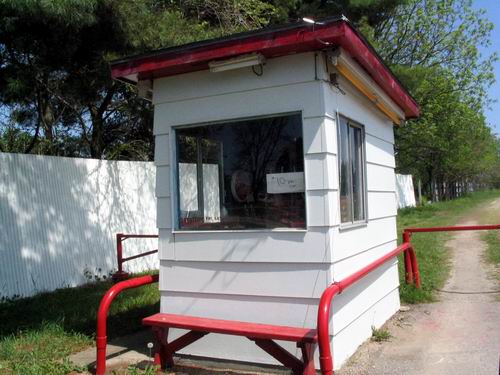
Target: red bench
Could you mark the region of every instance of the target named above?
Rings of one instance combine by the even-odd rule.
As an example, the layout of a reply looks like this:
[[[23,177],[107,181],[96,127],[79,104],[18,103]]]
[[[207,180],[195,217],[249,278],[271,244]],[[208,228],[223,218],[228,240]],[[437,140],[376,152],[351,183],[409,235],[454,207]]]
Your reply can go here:
[[[152,326],[155,334],[155,364],[160,365],[162,369],[173,366],[173,357],[174,353],[191,344],[209,333],[215,333],[233,335],[246,337],[281,363],[292,370],[294,374],[312,375],[316,374],[313,355],[317,344],[317,333],[315,329],[300,328],[272,325],[204,318],[180,315],[158,313],[142,320],[144,325]],[[296,342],[302,353],[302,360],[296,357],[272,340]],[[189,330],[186,334],[168,343],[168,328],[175,328]]]

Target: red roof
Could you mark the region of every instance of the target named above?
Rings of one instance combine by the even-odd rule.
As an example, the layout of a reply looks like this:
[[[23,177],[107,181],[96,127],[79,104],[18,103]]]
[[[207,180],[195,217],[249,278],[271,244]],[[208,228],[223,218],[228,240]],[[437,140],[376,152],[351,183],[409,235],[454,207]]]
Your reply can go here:
[[[339,46],[346,50],[350,55],[372,78],[397,105],[404,111],[406,118],[414,118],[419,116],[419,107],[417,103],[389,69],[371,46],[353,26],[345,19],[330,19],[314,25],[303,22],[238,34],[227,37],[198,42],[180,46],[163,49],[139,56],[135,56],[111,62],[111,72],[113,78],[133,83],[145,79],[152,79],[208,69],[209,61],[228,59],[240,55],[254,53],[259,53],[268,58],[283,56],[296,53],[307,52]]]

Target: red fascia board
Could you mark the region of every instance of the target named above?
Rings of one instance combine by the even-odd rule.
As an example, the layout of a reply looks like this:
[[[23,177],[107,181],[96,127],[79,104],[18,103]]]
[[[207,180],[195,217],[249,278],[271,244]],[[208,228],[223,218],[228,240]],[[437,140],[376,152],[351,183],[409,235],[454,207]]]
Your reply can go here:
[[[115,62],[111,64],[112,78],[121,79],[133,74],[137,74],[139,80],[152,79],[208,69],[209,61],[228,59],[240,55],[258,52],[267,58],[277,57],[292,54],[320,50],[337,46],[344,48],[368,73],[374,80],[404,111],[407,118],[414,118],[419,116],[419,106],[368,44],[347,21],[338,21],[323,25],[306,25],[289,29],[272,31],[252,36],[246,36],[239,39],[232,39],[213,42],[206,45],[200,44],[191,48],[175,48],[152,55],[148,55]]]
[[[294,53],[323,49],[327,47],[317,39],[335,43],[342,35],[342,25],[338,23],[322,29],[303,28],[279,31],[242,39],[224,41],[192,49],[175,51],[167,51],[163,54],[141,57],[127,61],[114,63],[111,68],[113,78],[118,78],[137,73],[140,79],[155,78],[200,70],[208,69],[208,62],[216,60],[226,59],[240,55],[258,52],[268,58],[276,57]]]
[[[341,46],[368,72],[371,77],[391,98],[395,102],[403,109],[407,118],[415,118],[419,117],[420,113],[419,105],[417,103],[395,77],[391,71],[383,64],[381,60],[367,43],[357,35],[357,33],[350,27],[346,27],[341,42]]]

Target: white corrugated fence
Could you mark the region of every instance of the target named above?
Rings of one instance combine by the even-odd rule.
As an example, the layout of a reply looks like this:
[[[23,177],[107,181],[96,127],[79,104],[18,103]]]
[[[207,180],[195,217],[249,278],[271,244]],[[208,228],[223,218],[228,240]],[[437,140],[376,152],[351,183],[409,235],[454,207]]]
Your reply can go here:
[[[408,175],[396,174],[396,196],[397,200],[398,208],[412,207],[416,207],[416,202],[413,182],[412,175]]]
[[[63,287],[84,284],[89,277],[107,275],[117,268],[115,236],[116,232],[156,234],[155,168],[152,162],[111,161],[0,153],[0,299],[16,296],[26,296]],[[124,242],[124,256],[157,248],[157,240],[139,239],[129,239]],[[125,263],[125,270],[139,271],[158,267],[157,254]]]

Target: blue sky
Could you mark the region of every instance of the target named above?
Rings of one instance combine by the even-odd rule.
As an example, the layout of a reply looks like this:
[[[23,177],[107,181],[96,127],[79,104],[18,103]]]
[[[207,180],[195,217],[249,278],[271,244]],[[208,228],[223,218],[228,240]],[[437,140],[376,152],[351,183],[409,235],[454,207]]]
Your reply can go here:
[[[482,49],[482,54],[490,54],[496,51],[500,56],[500,2],[497,0],[474,0],[474,7],[485,9],[487,12],[487,17],[496,25],[491,35],[492,45],[486,49]],[[486,116],[489,123],[498,135],[500,135],[500,61],[497,61],[494,68],[497,82],[489,89],[489,94],[492,99],[497,99],[496,103],[491,104],[491,109],[485,111]]]

